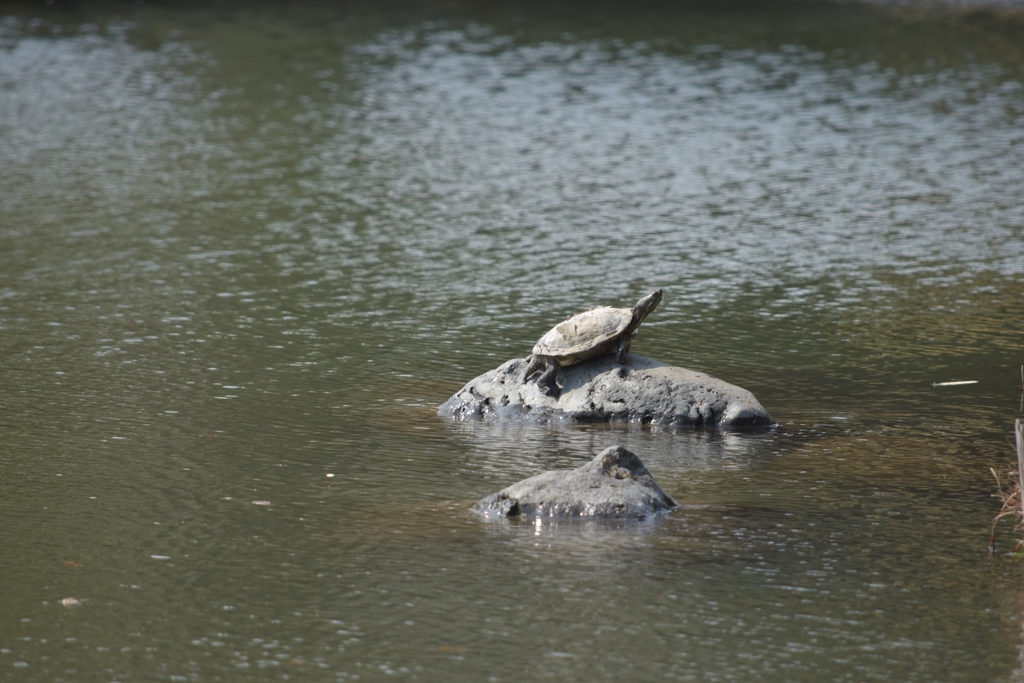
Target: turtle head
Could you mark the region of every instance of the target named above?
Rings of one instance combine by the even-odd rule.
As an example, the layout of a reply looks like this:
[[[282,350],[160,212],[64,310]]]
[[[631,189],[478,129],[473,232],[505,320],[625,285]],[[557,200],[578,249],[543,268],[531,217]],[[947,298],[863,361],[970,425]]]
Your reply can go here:
[[[662,289],[658,289],[639,300],[633,309],[634,319],[637,323],[645,319],[647,315],[654,311],[662,300],[663,294]]]

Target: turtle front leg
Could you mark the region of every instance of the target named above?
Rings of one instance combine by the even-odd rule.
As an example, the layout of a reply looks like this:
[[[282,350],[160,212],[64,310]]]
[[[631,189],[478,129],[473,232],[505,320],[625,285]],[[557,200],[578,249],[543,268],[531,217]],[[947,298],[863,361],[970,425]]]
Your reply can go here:
[[[558,368],[558,363],[552,356],[543,357],[547,364],[546,369],[537,380],[538,388],[547,396],[558,399],[560,395],[560,391],[555,380]]]
[[[631,334],[626,336],[620,340],[617,356],[617,359],[620,364],[626,364],[626,355],[629,351],[633,339],[636,335],[638,331],[634,330]]]

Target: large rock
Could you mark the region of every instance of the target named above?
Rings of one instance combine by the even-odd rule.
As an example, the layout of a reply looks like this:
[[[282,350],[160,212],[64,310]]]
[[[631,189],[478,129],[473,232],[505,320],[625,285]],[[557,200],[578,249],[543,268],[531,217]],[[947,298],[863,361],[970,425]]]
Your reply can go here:
[[[621,446],[614,446],[603,451],[587,464],[573,470],[549,471],[526,479],[479,501],[475,509],[488,516],[533,518],[552,517],[646,518],[678,506],[677,502],[661,489],[636,455]]]
[[[674,426],[743,426],[774,425],[772,417],[749,391],[717,379],[709,375],[673,366],[634,354],[627,354],[627,364],[620,365],[614,355],[605,356],[560,369],[557,378],[563,388],[559,398],[552,398],[541,392],[535,380],[525,381],[523,375],[530,358],[514,359],[472,380],[440,407],[437,414],[455,421],[475,418],[538,421],[568,421],[591,422],[622,421]]]

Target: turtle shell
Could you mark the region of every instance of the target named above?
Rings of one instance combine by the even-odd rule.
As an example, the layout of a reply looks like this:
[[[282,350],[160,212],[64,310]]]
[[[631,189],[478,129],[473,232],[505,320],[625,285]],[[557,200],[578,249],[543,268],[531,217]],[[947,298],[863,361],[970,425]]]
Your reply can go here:
[[[601,306],[589,310],[572,317],[557,325],[542,336],[533,349],[534,355],[554,357],[561,366],[573,364],[592,357],[609,353],[618,348],[620,339],[631,327],[633,313],[632,309],[625,309]]]

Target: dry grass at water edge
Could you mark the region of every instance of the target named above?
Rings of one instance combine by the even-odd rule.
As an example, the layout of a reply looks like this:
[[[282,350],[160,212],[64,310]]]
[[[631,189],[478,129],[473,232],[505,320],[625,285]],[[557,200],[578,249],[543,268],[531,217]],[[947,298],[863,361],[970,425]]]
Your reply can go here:
[[[1018,536],[1018,540],[1011,553],[1016,556],[1024,557],[1024,538],[1020,538],[1020,534],[1024,531],[1024,420],[1017,419],[1014,426],[1017,454],[1017,467],[1006,471],[1005,482],[994,468],[989,468],[996,480],[998,490],[994,496],[1000,498],[1003,504],[1000,511],[993,520],[989,548],[991,552],[995,552],[995,543],[996,525],[1002,518],[1013,517],[1016,521],[1014,529]]]

